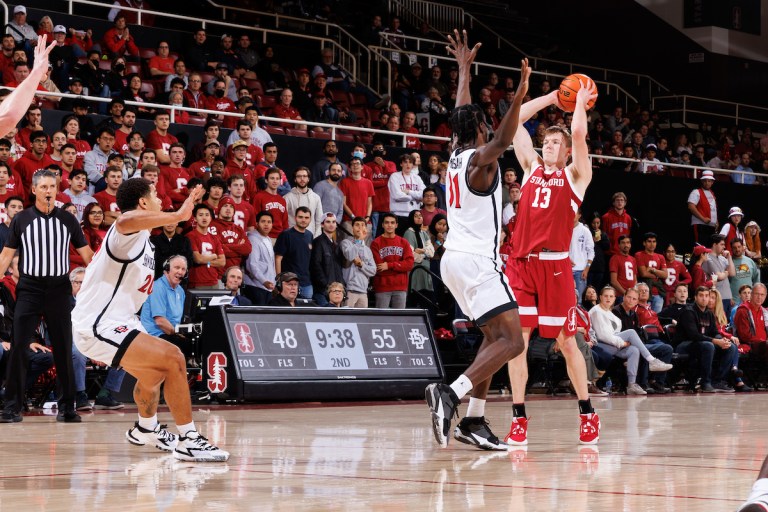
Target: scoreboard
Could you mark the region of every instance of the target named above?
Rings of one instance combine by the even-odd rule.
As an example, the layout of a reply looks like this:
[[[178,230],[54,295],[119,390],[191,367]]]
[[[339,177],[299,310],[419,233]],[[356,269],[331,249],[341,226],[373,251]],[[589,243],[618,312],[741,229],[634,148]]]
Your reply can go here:
[[[204,366],[204,375],[209,391],[240,399],[266,401],[282,400],[386,398],[422,398],[426,384],[443,380],[443,373],[428,317],[424,310],[383,310],[371,309],[241,307],[210,307],[204,320],[201,344]]]

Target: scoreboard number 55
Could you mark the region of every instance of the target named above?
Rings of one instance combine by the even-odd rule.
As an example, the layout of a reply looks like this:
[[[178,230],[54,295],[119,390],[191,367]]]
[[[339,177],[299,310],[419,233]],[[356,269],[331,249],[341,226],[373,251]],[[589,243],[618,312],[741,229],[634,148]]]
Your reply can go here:
[[[385,348],[389,348],[391,349],[396,347],[396,342],[392,335],[392,329],[372,329],[371,334],[374,341],[374,347],[380,349]]]

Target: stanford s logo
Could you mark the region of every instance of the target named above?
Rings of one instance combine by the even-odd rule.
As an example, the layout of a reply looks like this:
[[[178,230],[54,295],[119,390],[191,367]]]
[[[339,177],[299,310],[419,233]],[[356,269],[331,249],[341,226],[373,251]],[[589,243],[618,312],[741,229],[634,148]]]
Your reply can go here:
[[[207,387],[211,393],[223,393],[227,388],[227,374],[226,370],[227,364],[227,358],[225,354],[221,352],[213,352],[208,355],[206,367],[208,376],[207,383]]]
[[[249,326],[244,323],[235,323],[234,330],[238,345],[239,351],[243,353],[254,353],[254,344]]]
[[[575,307],[571,307],[568,312],[567,315],[565,327],[565,335],[572,335],[576,333],[577,327],[577,315]]]
[[[122,334],[128,332],[129,330],[128,326],[124,325],[121,325],[112,330],[117,334]]]

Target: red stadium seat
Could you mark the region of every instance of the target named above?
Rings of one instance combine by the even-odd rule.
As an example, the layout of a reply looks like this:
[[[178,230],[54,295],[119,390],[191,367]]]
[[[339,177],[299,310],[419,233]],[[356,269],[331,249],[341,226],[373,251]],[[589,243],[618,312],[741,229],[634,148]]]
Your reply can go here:
[[[252,79],[244,78],[243,81],[244,85],[250,89],[253,96],[262,96],[265,94],[265,90],[261,82],[257,79]]]
[[[260,96],[260,100],[259,104],[260,108],[265,109],[273,109],[277,102],[276,97],[267,95],[262,95],[264,96]]]
[[[201,79],[203,84],[203,87],[206,87],[208,83],[209,82],[213,79],[214,79],[215,75],[213,73],[209,72],[200,72]]]
[[[343,132],[345,133],[339,132],[337,130],[336,136],[336,140],[342,142],[355,142],[355,138],[354,134]]]
[[[273,134],[285,135],[285,130],[283,127],[270,125],[266,125],[264,128],[268,133]]]
[[[359,132],[357,135],[357,141],[364,144],[371,144],[373,139],[373,134],[369,132]]]
[[[126,62],[126,75],[135,73],[140,75],[141,77],[142,73],[141,63],[131,62]]]
[[[206,117],[194,116],[190,116],[189,119],[188,124],[198,126],[203,126],[207,123],[207,119]]]
[[[332,133],[323,131],[309,130],[310,137],[313,138],[319,139],[330,140],[331,138],[331,134]]]
[[[351,100],[351,105],[356,106],[367,107],[367,99],[365,95],[361,93],[350,92]]]
[[[139,54],[140,58],[144,60],[148,60],[157,55],[154,49],[148,48],[141,48],[138,50],[140,50]]]
[[[156,94],[154,84],[150,82],[143,82],[140,90],[143,94],[146,99],[150,100],[154,98]]]
[[[307,131],[302,129],[292,128],[286,128],[285,130],[285,134],[290,136],[299,137],[307,137]]]
[[[422,150],[429,151],[441,151],[443,150],[442,146],[443,145],[438,142],[434,142],[430,143],[426,142],[422,142]]]
[[[351,111],[355,113],[356,117],[356,124],[361,125],[366,127],[370,127],[370,119],[368,115],[367,109],[360,107],[351,107]]]

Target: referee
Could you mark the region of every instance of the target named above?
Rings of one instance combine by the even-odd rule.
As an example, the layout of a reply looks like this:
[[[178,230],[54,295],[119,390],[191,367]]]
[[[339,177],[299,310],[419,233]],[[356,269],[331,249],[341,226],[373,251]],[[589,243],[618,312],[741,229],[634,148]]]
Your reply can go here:
[[[21,411],[24,404],[26,375],[29,363],[29,345],[42,316],[45,320],[51,339],[59,389],[59,397],[57,422],[80,422],[81,418],[75,411],[75,394],[72,365],[71,286],[68,276],[69,266],[69,247],[71,242],[88,265],[93,255],[75,217],[54,205],[57,188],[57,175],[47,170],[37,170],[32,177],[32,192],[35,197],[35,205],[17,214],[12,221],[6,245],[0,253],[0,276],[4,274],[17,250],[20,256],[19,263],[20,278],[17,287],[17,303],[13,320],[13,341],[7,375],[5,405],[0,422],[9,423],[22,421]]]

